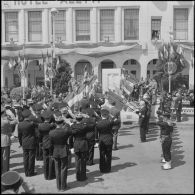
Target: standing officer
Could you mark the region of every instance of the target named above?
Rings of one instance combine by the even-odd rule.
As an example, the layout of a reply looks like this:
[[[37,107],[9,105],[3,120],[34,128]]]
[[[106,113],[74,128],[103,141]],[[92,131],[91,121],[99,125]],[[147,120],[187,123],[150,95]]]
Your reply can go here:
[[[87,179],[86,174],[86,163],[87,159],[88,145],[86,137],[86,132],[89,130],[86,124],[82,122],[83,118],[83,116],[81,113],[77,113],[79,114],[76,114],[76,121],[71,127],[72,132],[74,136],[74,149],[75,155],[76,173],[76,177],[77,181],[83,181]]]
[[[162,147],[163,154],[163,158],[161,162],[164,163],[165,163],[162,168],[165,170],[170,169],[171,169],[171,150],[172,140],[173,124],[170,120],[170,113],[164,113],[159,119],[159,120],[156,124],[160,126],[160,135]]]
[[[36,124],[29,119],[31,115],[31,114],[30,110],[27,109],[22,112],[23,118],[24,116],[24,121],[20,122],[18,126],[19,138],[19,140],[21,136],[22,140],[23,154],[24,160],[24,168],[25,174],[27,177],[36,175],[35,171],[34,173],[35,164],[35,160],[36,144],[35,129],[37,126],[37,124]]]
[[[51,112],[47,111],[44,111],[42,114],[43,119],[44,117],[44,122],[39,124],[38,127],[39,134],[40,138],[38,139],[42,140],[43,154],[43,160],[44,172],[44,176],[46,180],[50,180],[54,178],[55,178],[55,168],[52,157],[53,152],[53,148],[50,141],[49,136],[49,132],[55,128],[55,124],[51,123],[50,122],[52,116]]]
[[[146,116],[147,112],[147,108],[145,103],[142,99],[140,102],[140,109],[139,116],[140,132],[140,136],[141,142],[145,142],[146,140],[146,132],[147,118]]]
[[[68,146],[67,142],[68,138],[71,134],[72,133],[68,125],[66,126],[65,127],[63,123],[64,121],[62,116],[63,115],[59,112],[54,115],[57,127],[53,130],[49,132],[49,136],[51,141],[51,143],[54,148],[53,152],[53,156],[55,164],[55,170],[57,186],[57,189],[63,191],[67,188],[67,180],[68,162],[68,154],[69,154],[68,150]]]
[[[96,140],[100,139],[99,140],[99,146],[100,158],[100,162],[99,169],[100,167],[100,172],[105,173],[107,173],[111,171],[112,152],[113,138],[113,133],[112,129],[114,124],[116,125],[113,120],[109,119],[109,111],[105,109],[102,109],[101,112],[101,116],[102,118],[97,122],[96,127]]]
[[[180,93],[177,93],[176,96],[176,103],[175,101],[176,105],[175,104],[176,108],[176,114],[177,122],[181,122],[181,118],[182,104],[182,97]]]

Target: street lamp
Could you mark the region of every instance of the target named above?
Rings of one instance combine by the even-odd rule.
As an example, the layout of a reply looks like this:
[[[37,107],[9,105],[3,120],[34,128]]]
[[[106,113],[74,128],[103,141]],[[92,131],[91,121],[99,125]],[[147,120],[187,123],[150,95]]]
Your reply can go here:
[[[55,17],[58,12],[58,10],[56,8],[52,8],[51,11],[52,27],[52,58],[51,69],[52,73],[50,79],[51,79],[50,82],[51,82],[50,85],[50,92],[52,96],[53,90],[52,82],[53,74],[53,66],[55,55]]]

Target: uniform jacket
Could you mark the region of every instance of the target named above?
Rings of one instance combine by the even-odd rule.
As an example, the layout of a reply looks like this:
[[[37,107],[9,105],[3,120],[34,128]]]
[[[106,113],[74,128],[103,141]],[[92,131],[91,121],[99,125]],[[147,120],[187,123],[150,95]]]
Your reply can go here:
[[[171,135],[171,134],[173,131],[173,125],[170,125],[169,123],[162,121],[158,121],[156,124],[160,126],[160,132],[161,130],[160,134],[163,135]]]
[[[113,106],[109,108],[109,110],[110,114],[114,117],[112,118],[117,120],[115,120],[115,124],[113,125],[113,129],[119,129],[120,127],[121,122],[120,115],[120,111]]]
[[[65,126],[62,127],[64,128],[57,128],[49,132],[49,136],[51,144],[54,148],[53,153],[53,157],[56,158],[63,158],[68,156],[68,148],[67,141],[69,137],[72,133],[72,132],[69,126],[67,125]]]
[[[98,121],[96,125],[96,138],[99,138],[99,144],[104,143],[106,145],[112,145],[113,143],[113,139],[112,128],[114,124],[114,122],[115,121],[106,119],[102,119]]]
[[[139,115],[139,123],[141,127],[145,126],[146,124],[147,117],[146,119],[147,111],[147,107],[145,106],[142,108],[141,109]]]
[[[87,152],[88,150],[88,145],[87,141],[86,134],[89,130],[90,129],[88,125],[86,123],[80,122],[78,123],[74,123],[71,127],[72,132],[74,136],[74,151],[77,152]]]
[[[19,123],[18,127],[19,139],[23,138],[22,139],[22,145],[23,149],[35,149],[36,142],[35,133],[35,128],[37,128],[37,124],[36,124],[32,121],[29,119],[24,119],[24,121],[20,122]]]
[[[88,132],[87,130],[86,136],[87,140],[95,140],[95,129],[96,123],[95,118],[89,117],[91,118],[84,118],[82,121],[82,122],[87,124]]]
[[[43,144],[43,148],[46,149],[50,148],[52,146],[51,143],[49,136],[49,132],[53,129],[54,129],[54,125],[47,122],[43,123],[41,123],[38,125],[39,137],[40,135],[39,140],[41,140],[42,144]]]

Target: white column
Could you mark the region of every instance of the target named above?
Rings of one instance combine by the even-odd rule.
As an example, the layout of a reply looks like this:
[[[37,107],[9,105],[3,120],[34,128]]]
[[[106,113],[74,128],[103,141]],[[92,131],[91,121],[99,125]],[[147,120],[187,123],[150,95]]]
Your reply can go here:
[[[2,17],[1,22],[2,20],[1,25],[1,29],[5,29],[5,15],[3,10],[1,15]],[[2,44],[6,43],[5,42],[5,30],[2,30],[1,33],[2,33],[1,36],[2,40]]]
[[[43,23],[42,28],[42,38],[43,36],[42,41],[45,45],[46,44],[49,42],[49,27],[48,23],[49,25],[48,9],[44,9],[42,13],[42,25]]]
[[[140,79],[143,78],[144,81],[147,77],[147,63],[142,63],[144,64],[140,64],[141,68],[140,66],[141,70]]]
[[[5,70],[4,66],[5,68],[5,61],[1,61],[1,87],[4,87],[5,85],[5,73],[4,68]]]
[[[122,11],[121,7],[117,7],[115,11],[116,11],[115,16],[115,41],[118,42],[122,42]]]
[[[94,7],[93,9],[92,7],[90,20],[91,26],[90,24],[91,30],[90,28],[91,32],[91,41],[94,43],[98,42],[97,41],[97,8]]]
[[[194,89],[194,59],[194,53],[192,57],[193,59],[193,60],[192,60],[188,63],[190,64],[189,71],[189,89]]]
[[[188,29],[189,29],[188,32],[188,39],[189,41],[193,41],[194,39],[194,7],[190,7],[189,10],[189,14]]]
[[[66,42],[70,44],[73,42],[73,17],[72,17],[73,15],[72,8],[68,8],[67,10],[66,19],[66,34],[67,32],[66,37]]]
[[[23,9],[19,11],[19,18],[18,16],[19,20],[18,22],[19,30],[19,43],[23,43],[24,42],[25,32],[25,28],[27,28],[26,24],[25,23],[25,18],[24,9]]]

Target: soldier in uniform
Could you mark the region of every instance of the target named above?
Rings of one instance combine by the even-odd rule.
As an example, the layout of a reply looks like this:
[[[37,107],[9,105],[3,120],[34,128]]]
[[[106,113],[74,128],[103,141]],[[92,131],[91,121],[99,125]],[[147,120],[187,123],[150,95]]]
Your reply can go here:
[[[30,110],[25,110],[22,112],[23,118],[24,116],[24,121],[20,122],[18,126],[19,138],[19,140],[21,136],[22,140],[23,154],[24,160],[24,168],[25,174],[27,177],[32,176],[36,174],[34,171],[35,165],[35,159],[36,145],[35,128],[37,128],[37,124],[30,120],[31,113]]]
[[[176,96],[176,100],[175,105],[176,103],[175,107],[176,105],[176,114],[177,122],[181,122],[181,118],[182,104],[182,97],[180,93],[177,93]]]
[[[68,150],[68,146],[67,142],[68,138],[72,133],[69,126],[64,126],[63,122],[64,122],[62,115],[60,112],[54,114],[55,119],[57,127],[53,130],[49,132],[49,136],[51,141],[51,143],[54,148],[53,152],[53,156],[55,164],[55,172],[56,176],[57,188],[58,190],[63,191],[67,188],[67,181],[68,161],[68,154],[69,154]]]
[[[76,114],[76,121],[71,127],[72,132],[74,136],[74,149],[75,155],[76,173],[76,177],[77,181],[83,181],[87,179],[86,174],[86,165],[87,159],[88,145],[87,141],[86,136],[87,131],[89,131],[87,124],[82,122],[83,118],[83,116],[81,113],[77,113],[79,114]]]
[[[146,132],[147,118],[146,116],[147,112],[147,108],[145,103],[142,99],[142,101],[140,101],[140,109],[139,116],[140,132],[140,136],[141,142],[145,142],[146,140]]]
[[[162,147],[163,157],[164,158],[160,161],[163,163],[165,163],[162,168],[165,170],[170,169],[171,169],[171,150],[172,140],[173,124],[170,120],[170,113],[165,113],[161,115],[158,122],[155,123],[159,126],[160,126],[160,135]]]
[[[49,136],[49,132],[55,128],[55,124],[50,122],[52,116],[51,112],[47,111],[44,111],[42,114],[43,119],[44,117],[44,121],[43,123],[39,123],[38,127],[39,135],[40,136],[39,140],[41,140],[43,149],[43,160],[44,176],[46,180],[50,180],[54,178],[55,178],[55,169],[52,157],[53,152],[53,148],[50,141]]]
[[[105,173],[107,173],[111,171],[112,152],[113,140],[113,130],[112,132],[113,125],[117,125],[114,120],[109,119],[109,111],[105,109],[102,109],[101,112],[101,116],[102,118],[97,122],[96,127],[96,140],[99,140],[99,144],[100,160],[99,169],[100,167],[100,172]]]
[[[143,99],[145,103],[145,105],[147,110],[145,118],[146,122],[146,126],[145,131],[146,129],[146,135],[149,131],[149,124],[151,113],[151,108],[152,110],[151,105],[152,107],[151,103],[152,103],[151,99],[152,99],[149,95],[145,94],[144,94]]]

